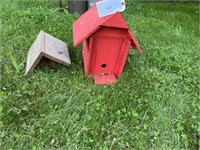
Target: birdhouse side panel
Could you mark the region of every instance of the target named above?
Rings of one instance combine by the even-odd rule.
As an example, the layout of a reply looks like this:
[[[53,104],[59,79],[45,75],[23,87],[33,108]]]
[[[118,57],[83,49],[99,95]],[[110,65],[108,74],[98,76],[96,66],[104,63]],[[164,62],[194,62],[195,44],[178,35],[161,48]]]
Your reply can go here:
[[[128,40],[123,40],[120,53],[119,52],[119,57],[117,63],[115,71],[115,75],[118,77],[121,76],[123,69],[125,64],[129,49],[130,49],[131,42]]]
[[[89,69],[90,63],[91,53],[91,49],[89,47],[89,39],[88,39],[84,41],[83,44],[82,52],[83,60],[84,67],[85,75],[89,75]]]

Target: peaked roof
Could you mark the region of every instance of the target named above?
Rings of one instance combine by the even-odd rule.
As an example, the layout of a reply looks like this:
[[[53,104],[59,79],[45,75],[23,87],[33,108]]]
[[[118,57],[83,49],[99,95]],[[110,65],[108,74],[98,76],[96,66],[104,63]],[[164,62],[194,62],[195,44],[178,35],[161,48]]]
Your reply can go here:
[[[71,62],[68,50],[67,43],[64,42],[43,31],[41,30],[39,34],[33,44],[29,50],[27,58],[26,69],[25,75],[26,74],[27,74],[33,71],[33,70],[39,63],[43,57],[45,57],[53,61],[69,66],[71,63]]]
[[[117,13],[103,17],[99,17],[96,5],[95,5],[92,7],[75,21],[73,24],[73,32],[74,42],[74,46],[77,46],[86,39],[93,33],[100,28],[101,24],[103,26],[117,27],[120,28],[124,28],[128,29],[128,27],[126,23],[120,14],[121,13]],[[115,24],[111,21],[111,19],[114,20]]]
[[[129,34],[132,39],[131,42],[131,46],[134,48],[138,48],[138,49],[141,53],[142,51],[139,45],[129,29],[129,28],[125,21],[119,12],[117,12],[114,14],[109,15],[104,17],[99,17],[96,5],[95,5],[92,7],[75,21],[73,24],[73,34],[74,44],[75,48],[77,46],[85,40],[102,26],[114,27],[119,28],[127,29],[128,30],[127,34]]]

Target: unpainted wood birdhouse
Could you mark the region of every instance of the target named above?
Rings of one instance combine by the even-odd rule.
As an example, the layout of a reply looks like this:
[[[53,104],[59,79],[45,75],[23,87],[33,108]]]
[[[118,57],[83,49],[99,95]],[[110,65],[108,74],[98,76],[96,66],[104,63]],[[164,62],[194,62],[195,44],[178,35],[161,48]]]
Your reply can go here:
[[[142,51],[138,43],[123,18],[119,12],[108,16],[103,17],[99,17],[96,5],[95,5],[85,13],[73,23],[73,31],[74,47],[78,46],[79,44],[83,42],[82,53],[83,57],[84,69],[86,75],[93,75],[94,77],[95,84],[111,84],[116,82],[116,77],[119,77],[122,73],[130,46],[135,49],[136,47],[141,53]]]
[[[43,31],[40,31],[40,32],[33,44],[29,50],[27,58],[26,69],[25,75],[31,73],[36,66],[40,63],[42,62],[43,64],[46,63],[53,63],[51,62],[63,64],[69,66],[71,63],[70,57],[69,55],[68,48],[66,43],[62,41]],[[42,60],[46,60],[47,61],[44,61]],[[49,65],[51,64],[46,64]]]

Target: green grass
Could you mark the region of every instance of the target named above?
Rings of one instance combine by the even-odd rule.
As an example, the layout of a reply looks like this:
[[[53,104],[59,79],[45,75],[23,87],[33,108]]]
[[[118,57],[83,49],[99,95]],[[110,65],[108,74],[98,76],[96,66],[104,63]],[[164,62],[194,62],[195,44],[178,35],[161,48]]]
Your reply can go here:
[[[0,28],[1,33],[0,37],[1,61],[1,81],[0,126],[0,149],[31,149],[35,150],[40,149],[101,149],[99,150],[114,149],[198,149],[199,145],[199,112],[200,108],[199,101],[199,42],[199,33],[198,29],[199,25],[199,8],[198,3],[177,2],[173,3],[167,2],[140,2],[128,1],[127,9],[123,14],[124,18],[139,42],[144,52],[140,55],[136,51],[130,50],[122,76],[117,81],[116,85],[101,86],[93,85],[93,78],[85,78],[82,65],[81,46],[74,48],[72,38],[72,23],[79,17],[76,15],[71,15],[66,11],[63,13],[54,12],[57,5],[57,1],[38,0],[24,1],[17,0],[15,1],[1,0],[0,5],[0,12],[1,20]],[[32,74],[24,77],[27,52],[41,29],[68,43],[72,64],[70,67],[60,66],[54,69],[37,67]]]

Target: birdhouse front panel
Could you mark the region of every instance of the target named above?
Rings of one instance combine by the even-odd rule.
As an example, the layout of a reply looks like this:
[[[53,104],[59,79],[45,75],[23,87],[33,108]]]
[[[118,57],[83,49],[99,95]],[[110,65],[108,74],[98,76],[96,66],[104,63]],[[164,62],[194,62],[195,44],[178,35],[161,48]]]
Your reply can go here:
[[[93,44],[92,55],[90,65],[90,73],[93,74],[114,74],[115,69],[119,55],[119,54],[121,47],[122,39],[103,38],[102,38],[93,38]]]
[[[127,31],[128,30],[113,28],[105,27],[101,27],[96,33],[92,35],[90,39],[91,55],[89,70],[90,75],[91,74],[100,74],[98,75],[107,74],[113,74],[117,76],[121,75],[122,70],[124,65],[125,61],[130,45],[130,36],[128,36]]]

